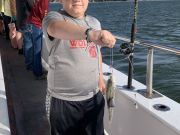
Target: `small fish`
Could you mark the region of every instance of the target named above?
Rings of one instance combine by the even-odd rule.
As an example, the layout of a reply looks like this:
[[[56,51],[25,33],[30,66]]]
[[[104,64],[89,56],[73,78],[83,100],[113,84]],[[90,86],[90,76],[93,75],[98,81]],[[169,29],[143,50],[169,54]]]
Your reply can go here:
[[[108,110],[109,116],[109,122],[112,122],[113,112],[113,107],[115,107],[115,88],[116,90],[115,81],[113,75],[111,74],[107,82],[107,84],[106,89],[107,87],[106,94],[106,98]]]

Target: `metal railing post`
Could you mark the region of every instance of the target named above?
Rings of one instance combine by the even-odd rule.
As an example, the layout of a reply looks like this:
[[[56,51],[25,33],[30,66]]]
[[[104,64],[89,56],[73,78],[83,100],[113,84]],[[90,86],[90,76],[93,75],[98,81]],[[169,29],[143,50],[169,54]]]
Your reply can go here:
[[[152,93],[153,91],[152,86],[153,88],[153,54],[154,48],[153,47],[149,47],[148,49],[147,60],[147,70],[146,79],[147,91],[147,95],[150,99],[152,97]]]

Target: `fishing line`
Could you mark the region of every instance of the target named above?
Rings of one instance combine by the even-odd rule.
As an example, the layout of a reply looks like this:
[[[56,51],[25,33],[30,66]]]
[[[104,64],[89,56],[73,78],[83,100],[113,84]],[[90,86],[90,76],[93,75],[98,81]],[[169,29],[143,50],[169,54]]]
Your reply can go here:
[[[110,59],[111,63],[110,64],[110,68],[112,75],[113,73],[113,48],[110,48],[110,54],[111,52]]]
[[[127,56],[129,57],[127,57],[129,61],[130,65],[131,63],[132,71],[134,71],[134,66],[131,60],[130,59],[130,55]]]
[[[113,73],[113,48],[109,48],[110,50],[110,71],[112,75]],[[110,10],[109,4],[106,2],[105,1],[105,6],[108,7],[106,8]],[[109,12],[108,11],[108,13],[109,13]]]
[[[120,62],[125,60],[129,58],[128,57],[124,57],[126,58],[120,60],[116,60],[116,62]],[[114,66],[115,69],[119,68],[121,65],[122,64],[116,64],[118,65]]]
[[[130,3],[132,2],[128,2],[128,6],[129,5],[127,9],[128,9],[127,21],[125,27],[124,31],[125,29],[126,32],[124,33],[130,32],[131,29],[131,26],[128,26],[128,22],[131,22],[132,17],[131,12],[132,14],[132,9],[131,11],[132,7],[131,5],[134,5]],[[129,27],[130,29],[128,29]]]
[[[117,60],[114,60],[114,62],[118,62],[123,61],[129,58],[127,57],[125,57],[125,58]]]
[[[113,54],[113,56],[123,56],[123,54],[118,54],[120,53],[116,54]],[[101,55],[104,57],[109,57],[111,55],[106,54],[108,55]]]
[[[131,4],[133,7],[133,3],[132,5],[130,2],[126,4],[129,6],[127,7],[128,11],[127,20],[130,20],[131,17],[132,19],[131,14],[131,10],[132,12],[131,7],[132,9]],[[109,68],[114,68],[113,67],[113,56],[115,56],[113,53],[113,49],[110,49],[110,53],[111,51],[110,56],[110,65],[111,67]],[[128,30],[129,32],[128,27],[128,22],[130,21],[127,21],[125,27],[124,26],[125,29],[124,30],[126,34]],[[105,2],[105,5],[107,10],[108,9],[110,11],[110,7],[108,2]],[[131,64],[132,65],[133,65],[129,58],[128,59]],[[106,10],[107,11],[107,15],[109,13],[111,13]],[[113,70],[111,69],[112,71],[110,72],[113,72]]]
[[[128,56],[124,58],[119,60],[115,60],[116,62],[120,62],[126,60],[127,58],[130,63],[132,67],[133,72],[134,71],[134,67],[132,63],[129,58],[130,55],[128,55]],[[114,67],[115,69],[120,67],[122,65],[118,64],[115,66]]]

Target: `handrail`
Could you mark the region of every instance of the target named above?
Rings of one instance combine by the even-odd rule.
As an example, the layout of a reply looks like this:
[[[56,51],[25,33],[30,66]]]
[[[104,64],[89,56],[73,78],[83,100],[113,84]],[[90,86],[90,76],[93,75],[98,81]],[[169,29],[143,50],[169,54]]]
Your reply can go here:
[[[162,50],[167,51],[173,53],[177,54],[175,55],[180,55],[180,50],[179,50],[175,48],[168,47],[164,47],[164,46],[152,43],[150,43],[143,41],[139,40],[135,40],[135,44],[142,45],[146,47],[150,47]],[[116,36],[115,35],[116,39],[121,40],[126,42],[130,42],[130,39],[126,37],[122,36]]]
[[[148,43],[144,41],[137,40],[136,39],[134,43],[140,45],[142,45],[148,48],[147,59],[147,64],[146,79],[147,90],[146,91],[146,97],[149,98],[153,98],[153,54],[154,48],[159,49],[165,51],[172,52],[170,53],[175,53],[176,55],[180,55],[180,50],[179,50],[175,48],[166,47],[156,44],[152,43]],[[125,37],[116,36],[116,40],[117,39],[130,43],[130,39]]]

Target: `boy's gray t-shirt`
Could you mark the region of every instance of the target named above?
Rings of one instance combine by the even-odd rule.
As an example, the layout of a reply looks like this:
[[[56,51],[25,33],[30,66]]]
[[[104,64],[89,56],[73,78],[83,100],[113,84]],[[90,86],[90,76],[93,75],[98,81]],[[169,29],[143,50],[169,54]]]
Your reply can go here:
[[[88,43],[88,46],[86,40],[66,40],[58,39],[50,40],[47,32],[47,28],[50,21],[55,20],[65,20],[86,28],[90,27],[96,30],[102,29],[101,28],[99,21],[93,17],[87,15],[82,19],[76,19],[69,16],[62,12],[55,12],[53,11],[48,13],[48,15],[44,18],[43,23],[43,32],[45,36],[45,40],[49,50],[49,56],[48,61],[49,65],[48,74],[48,84],[47,89],[51,96],[57,98],[64,100],[73,101],[80,101],[88,99],[92,97],[98,92],[99,70],[99,60],[100,51],[99,46],[95,45],[95,43]]]

